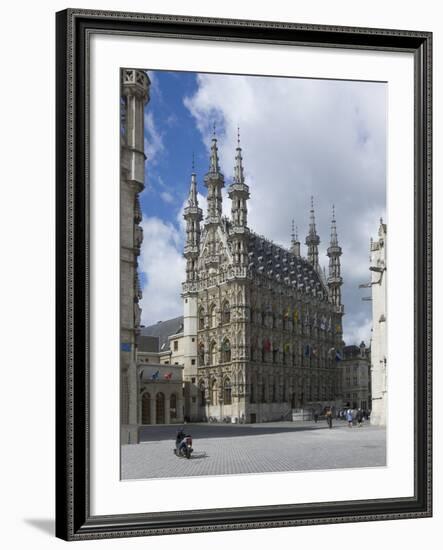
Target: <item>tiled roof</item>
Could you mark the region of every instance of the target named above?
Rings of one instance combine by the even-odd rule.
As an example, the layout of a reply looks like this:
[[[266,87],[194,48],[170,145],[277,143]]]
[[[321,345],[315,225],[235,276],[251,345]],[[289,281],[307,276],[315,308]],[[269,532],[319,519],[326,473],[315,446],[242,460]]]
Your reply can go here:
[[[249,260],[248,269],[253,273],[255,272],[291,285],[299,290],[314,294],[321,293],[326,300],[328,294],[320,275],[306,259],[301,257],[296,256],[282,247],[256,234],[251,232],[249,242],[248,256]]]
[[[183,315],[175,318],[159,322],[153,325],[146,327],[141,327],[140,332],[140,336],[151,336],[159,338],[159,352],[164,351],[169,349],[169,336],[183,332]]]

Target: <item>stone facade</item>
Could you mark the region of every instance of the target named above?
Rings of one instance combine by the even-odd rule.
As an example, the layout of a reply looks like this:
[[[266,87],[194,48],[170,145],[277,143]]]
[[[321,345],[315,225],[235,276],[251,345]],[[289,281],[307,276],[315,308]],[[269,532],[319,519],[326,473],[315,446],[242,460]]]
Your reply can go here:
[[[138,352],[137,370],[139,383],[139,396],[140,402],[138,423],[141,425],[152,424],[158,424],[183,423],[184,415],[183,386],[183,366],[175,366],[160,364],[155,364],[151,362],[147,366],[143,352]]]
[[[124,68],[121,72],[121,166],[120,189],[120,325],[121,330],[120,339],[121,344],[120,357],[121,381],[121,441],[125,444],[138,442],[138,384],[136,364],[136,338],[140,321],[140,312],[139,301],[141,294],[137,274],[137,261],[143,236],[139,224],[141,220],[141,211],[138,196],[144,187],[145,167],[144,140],[144,106],[149,100],[149,79],[144,71]]]
[[[184,212],[186,224],[186,241],[184,251],[186,262],[186,277],[182,292],[184,308],[182,361],[184,366],[184,380],[189,384],[189,416],[191,420],[209,419],[260,422],[292,418],[293,409],[314,408],[333,404],[342,397],[337,362],[342,353],[342,318],[344,311],[341,301],[340,248],[337,237],[335,213],[332,218],[330,245],[328,249],[329,274],[327,278],[319,266],[318,253],[319,238],[316,232],[313,200],[307,239],[308,258],[301,257],[298,237],[293,232],[291,246],[288,250],[254,233],[247,223],[249,188],[245,181],[240,143],[236,150],[234,178],[227,190],[231,203],[231,219],[222,216],[222,189],[225,185],[218,158],[217,140],[214,134],[212,141],[209,170],[204,179],[207,190],[207,211],[205,219],[198,205],[196,173],[192,173],[188,202]]]
[[[345,346],[343,352],[343,360],[339,362],[338,366],[341,373],[342,387],[342,407],[369,410],[371,409],[371,388],[370,365],[370,349],[366,347],[365,343],[361,342],[359,346],[353,345]]]
[[[370,270],[372,274],[371,286],[372,290],[372,315],[373,321],[371,351],[371,367],[372,401],[371,423],[376,425],[386,426],[387,396],[387,378],[386,374],[387,362],[386,336],[387,334],[386,324],[387,320],[386,305],[386,272],[387,268],[386,261],[386,245],[387,227],[381,219],[378,234],[378,239],[371,242],[371,247]]]

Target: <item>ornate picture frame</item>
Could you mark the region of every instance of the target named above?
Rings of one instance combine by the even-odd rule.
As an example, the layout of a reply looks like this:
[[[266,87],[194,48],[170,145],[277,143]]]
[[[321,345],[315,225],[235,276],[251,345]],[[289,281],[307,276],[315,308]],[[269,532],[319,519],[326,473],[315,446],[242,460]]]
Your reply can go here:
[[[432,513],[432,361],[432,72],[432,34],[428,32],[342,27],[259,21],[214,19],[195,17],[70,9],[57,13],[56,24],[57,71],[56,108],[56,300],[56,535],[65,540],[154,535],[209,531],[430,517]],[[414,327],[413,359],[414,381],[413,402],[407,405],[414,410],[413,495],[387,498],[285,504],[270,504],[265,501],[249,506],[95,515],[91,511],[91,432],[90,428],[91,343],[90,331],[91,273],[90,222],[91,217],[90,80],[91,38],[95,35],[215,41],[221,43],[244,43],[349,50],[413,54],[414,72]]]

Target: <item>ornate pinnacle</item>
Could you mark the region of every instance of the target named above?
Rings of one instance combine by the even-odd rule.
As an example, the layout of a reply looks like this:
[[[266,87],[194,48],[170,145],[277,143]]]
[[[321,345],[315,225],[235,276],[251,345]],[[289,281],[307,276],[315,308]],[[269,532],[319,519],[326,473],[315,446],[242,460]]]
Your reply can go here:
[[[337,246],[338,244],[338,239],[336,226],[335,211],[335,207],[333,204],[332,208],[332,212],[331,233],[331,246]]]
[[[242,163],[242,159],[240,141],[240,131],[238,127],[237,138],[237,147],[236,149],[237,153],[235,159],[236,161],[234,169],[234,183],[244,183],[244,171]]]
[[[188,205],[193,207],[198,206],[197,191],[197,187],[196,174],[193,172],[191,176],[191,181],[189,194],[188,199]]]
[[[210,167],[209,171],[212,173],[219,173],[220,171],[218,155],[217,141],[215,127],[215,123],[214,121],[213,129],[213,133],[211,149],[210,160]]]

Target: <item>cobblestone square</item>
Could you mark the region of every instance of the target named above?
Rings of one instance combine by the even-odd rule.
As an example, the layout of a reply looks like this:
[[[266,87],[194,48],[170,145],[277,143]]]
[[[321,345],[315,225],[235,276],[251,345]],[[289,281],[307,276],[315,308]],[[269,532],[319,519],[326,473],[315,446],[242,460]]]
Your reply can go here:
[[[173,451],[177,425],[147,426],[141,429],[141,442],[136,445],[123,445],[121,451],[122,479],[135,479],[222,475],[346,468],[380,467],[386,465],[386,430],[366,423],[359,427],[355,425],[350,429],[344,421],[336,421],[330,430],[324,421],[314,422],[301,421],[243,425],[215,424],[186,424],[183,431],[192,435],[194,451],[190,460],[176,457]]]

